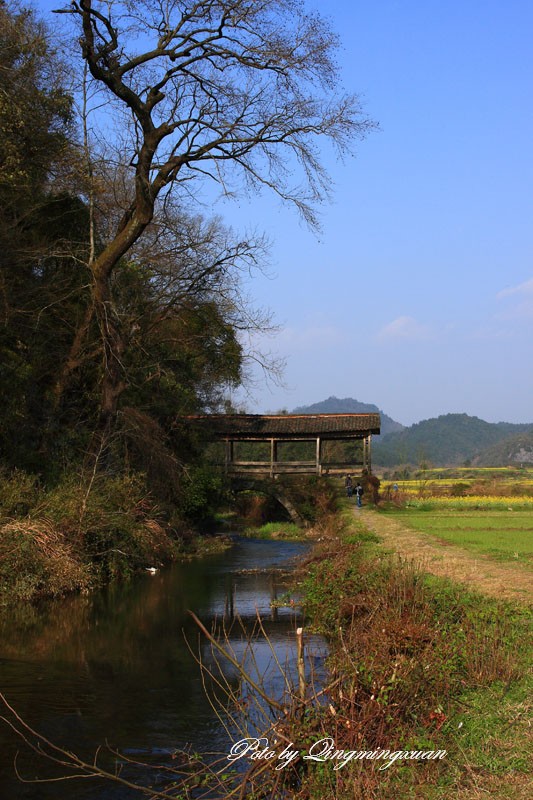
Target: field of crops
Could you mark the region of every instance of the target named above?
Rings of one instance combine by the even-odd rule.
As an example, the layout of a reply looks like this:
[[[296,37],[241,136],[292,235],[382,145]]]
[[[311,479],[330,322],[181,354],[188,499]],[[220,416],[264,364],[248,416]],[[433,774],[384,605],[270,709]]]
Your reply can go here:
[[[503,510],[518,503],[527,508],[533,507],[533,469],[485,468],[455,468],[419,471],[414,476],[382,479],[381,491],[384,499],[401,504],[413,504],[421,501],[430,503],[436,507],[466,509],[476,507],[499,508]]]
[[[409,480],[382,482],[382,495],[386,502],[387,513],[392,513],[406,526],[475,552],[483,553],[500,559],[517,561],[525,565],[533,566],[533,474],[531,470],[470,469],[461,470],[428,470]]]
[[[479,509],[474,512],[465,511],[460,513],[440,510],[424,511],[412,509],[397,512],[399,521],[415,530],[432,535],[443,541],[460,546],[472,551],[489,555],[502,560],[510,560],[533,567],[533,506],[530,511],[507,512],[483,510]]]
[[[422,510],[443,510],[470,511],[475,509],[484,510],[498,510],[502,511],[533,510],[533,496],[502,495],[498,496],[482,495],[448,496],[432,496],[428,494],[425,496],[407,495],[405,499],[405,507]]]

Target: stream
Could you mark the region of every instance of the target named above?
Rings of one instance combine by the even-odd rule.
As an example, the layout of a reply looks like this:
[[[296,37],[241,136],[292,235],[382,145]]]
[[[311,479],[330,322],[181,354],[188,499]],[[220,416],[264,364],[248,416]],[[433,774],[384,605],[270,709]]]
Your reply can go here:
[[[245,628],[252,628],[258,611],[278,659],[293,668],[295,660],[295,630],[300,621],[294,608],[271,608],[271,600],[285,593],[286,571],[310,549],[307,543],[234,537],[232,546],[224,552],[138,576],[128,583],[117,584],[85,596],[76,596],[35,606],[21,606],[0,622],[0,689],[23,719],[45,737],[91,761],[98,746],[107,742],[130,757],[150,764],[168,760],[174,751],[189,746],[193,751],[227,753],[232,741],[206,697],[199,666],[186,644],[208,664],[212,662],[212,651],[186,610],[193,610],[209,630],[215,620],[230,622],[232,615],[239,615]],[[54,799],[123,800],[142,795],[114,784],[85,779],[50,783],[22,783],[14,773],[15,751],[21,750],[17,765],[25,778],[60,776],[63,772],[25,749],[6,724],[0,721],[0,797],[6,800],[50,800]],[[261,637],[252,645],[257,672],[266,674],[265,687],[280,700],[284,684],[273,664],[272,651]],[[308,659],[320,673],[326,644],[318,638],[309,643]],[[230,626],[229,643],[240,658],[245,647],[240,625]],[[223,669],[229,684],[238,690],[241,680],[236,669],[228,663]],[[151,780],[146,769],[139,780]]]

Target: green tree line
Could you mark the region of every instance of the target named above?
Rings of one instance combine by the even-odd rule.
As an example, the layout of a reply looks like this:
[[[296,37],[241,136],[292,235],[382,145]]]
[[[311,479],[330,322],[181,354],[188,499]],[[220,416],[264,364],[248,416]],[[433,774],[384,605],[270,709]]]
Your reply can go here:
[[[267,189],[295,207],[312,226],[316,224],[315,207],[329,192],[317,145],[323,139],[343,154],[373,126],[362,115],[356,97],[340,93],[335,57],[338,41],[326,22],[298,0],[209,0],[159,3],[80,0],[60,10],[52,33],[32,9],[0,0],[0,459],[4,480],[2,519],[29,511],[28,488],[32,480],[48,491],[75,477],[79,485],[78,518],[84,518],[91,493],[103,478],[140,475],[152,500],[199,515],[211,494],[197,444],[180,418],[191,413],[222,409],[227,390],[244,382],[250,359],[263,358],[245,347],[246,335],[270,329],[270,315],[251,304],[244,287],[251,273],[264,265],[269,245],[260,233],[234,233],[217,217],[206,215],[206,198]],[[21,477],[19,498],[14,488],[13,470]]]

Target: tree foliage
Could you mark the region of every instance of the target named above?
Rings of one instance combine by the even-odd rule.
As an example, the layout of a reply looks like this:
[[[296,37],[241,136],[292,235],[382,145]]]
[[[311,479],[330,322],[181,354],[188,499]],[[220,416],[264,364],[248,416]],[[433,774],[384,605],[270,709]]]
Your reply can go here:
[[[334,59],[338,40],[318,14],[308,14],[300,0],[196,0],[128,3],[80,0],[69,7],[79,38],[82,58],[106,103],[106,147],[114,150],[114,159],[125,175],[122,211],[91,263],[95,311],[102,335],[103,355],[99,425],[104,435],[112,425],[125,385],[123,362],[129,340],[113,296],[112,277],[152,222],[160,206],[171,196],[194,199],[198,180],[212,179],[228,194],[236,185],[252,187],[265,186],[296,205],[311,223],[315,223],[314,206],[328,193],[328,181],[317,154],[316,141],[325,137],[343,152],[354,137],[363,135],[371,125],[361,117],[356,97],[337,95],[338,74]],[[299,183],[293,184],[294,167],[299,166]]]
[[[0,402],[2,409],[1,442],[8,458],[26,466],[36,465],[44,409],[41,400],[58,361],[64,354],[64,348],[75,311],[79,286],[88,279],[82,266],[86,223],[86,212],[82,200],[62,188],[52,189],[54,177],[72,157],[75,146],[72,125],[72,100],[62,83],[63,67],[49,43],[44,27],[31,11],[9,8],[2,2],[0,8]]]
[[[95,308],[95,287],[91,268],[95,255],[104,250],[128,198],[128,180],[122,168],[83,149],[81,131],[74,123],[80,110],[67,90],[66,73],[50,43],[50,36],[32,12],[0,5],[0,193],[2,201],[0,209],[0,399],[2,406],[0,441],[4,463],[39,471],[60,469],[85,450],[97,418],[99,388],[105,374],[105,354]],[[243,351],[237,335],[240,328],[265,327],[267,318],[255,314],[241,293],[241,276],[259,263],[267,247],[262,238],[239,240],[217,219],[207,220],[167,201],[111,277],[109,288],[114,313],[119,317],[122,341],[121,386],[126,407],[138,406],[164,426],[177,414],[218,405],[224,385],[241,381]]]
[[[242,335],[270,328],[270,315],[255,309],[244,289],[248,276],[263,265],[269,244],[258,234],[234,234],[219,218],[206,216],[202,204],[213,191],[226,195],[266,188],[297,208],[312,226],[316,224],[316,208],[329,193],[329,181],[320,159],[322,140],[344,153],[373,126],[361,114],[357,98],[340,91],[335,56],[339,41],[323,18],[307,11],[301,0],[141,0],[137,2],[74,0],[64,11],[75,48],[58,56],[59,41],[32,12],[0,1],[0,401],[2,405],[0,436],[4,464],[58,476],[66,467],[109,451],[113,469],[128,464],[145,470],[160,493],[179,494],[179,483],[165,477],[180,470],[194,449],[186,430],[175,426],[175,415],[222,407],[226,386],[242,383],[248,355]]]
[[[68,141],[68,124],[72,117],[72,99],[62,84],[60,64],[50,47],[44,26],[36,18],[33,12],[26,10],[10,12],[5,3],[0,2],[0,189],[2,200],[12,207],[16,188],[19,199],[42,189],[55,162],[59,160]]]

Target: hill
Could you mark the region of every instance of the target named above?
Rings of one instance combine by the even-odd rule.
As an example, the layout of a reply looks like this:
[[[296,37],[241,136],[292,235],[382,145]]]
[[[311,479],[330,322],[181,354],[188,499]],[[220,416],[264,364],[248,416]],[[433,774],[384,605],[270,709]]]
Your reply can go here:
[[[398,432],[404,430],[404,426],[390,417],[373,404],[364,403],[352,398],[339,399],[333,395],[326,400],[306,406],[301,406],[294,409],[291,413],[297,414],[356,413],[379,413],[381,417],[381,437],[376,439],[387,436],[391,433]]]
[[[474,458],[473,463],[477,466],[500,466],[533,464],[533,428],[524,433],[520,433],[516,435],[506,438],[497,444],[483,450]]]
[[[377,442],[373,448],[373,464],[388,467],[403,464],[419,465],[424,462],[438,466],[453,465],[475,460],[478,456],[501,444],[510,437],[518,437],[533,429],[533,424],[490,423],[466,414],[447,414],[415,424],[399,432],[391,433],[383,442]]]

